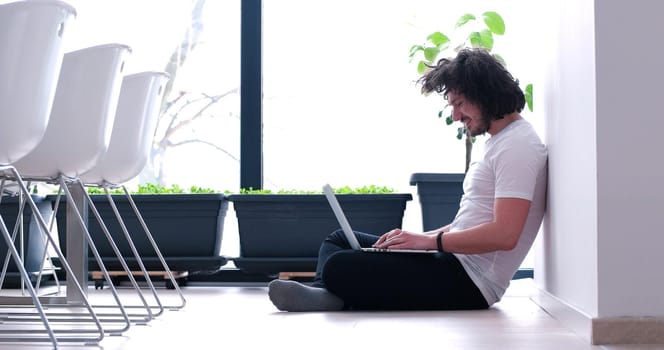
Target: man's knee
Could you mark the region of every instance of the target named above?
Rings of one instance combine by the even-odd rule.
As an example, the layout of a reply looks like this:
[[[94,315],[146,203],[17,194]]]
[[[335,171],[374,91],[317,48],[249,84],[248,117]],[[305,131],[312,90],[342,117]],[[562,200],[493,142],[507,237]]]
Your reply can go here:
[[[342,229],[338,229],[334,231],[329,235],[328,234],[328,238],[332,239],[336,239],[344,237],[345,239],[345,236]]]
[[[325,240],[327,242],[333,243],[338,246],[343,246],[347,245],[347,241],[345,236],[342,230],[341,229],[337,229],[327,236]]]
[[[359,263],[358,260],[364,253],[360,251],[350,250],[345,250],[334,253],[330,256],[323,267],[322,276],[324,282],[327,287],[333,287],[344,283],[352,269],[352,267]]]

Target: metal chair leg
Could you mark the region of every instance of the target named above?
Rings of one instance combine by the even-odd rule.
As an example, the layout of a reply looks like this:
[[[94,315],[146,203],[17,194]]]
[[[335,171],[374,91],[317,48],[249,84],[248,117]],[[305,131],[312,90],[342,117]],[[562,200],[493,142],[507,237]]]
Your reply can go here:
[[[129,279],[137,293],[147,313],[145,317],[144,321],[148,321],[154,318],[152,311],[140,289],[124,258],[103,220],[91,198],[80,181],[76,180],[72,183],[77,186],[82,190],[87,201],[107,240],[126,273],[127,273]],[[137,254],[131,238],[127,237],[136,255]],[[97,261],[102,264],[100,257]],[[108,284],[111,284],[110,280]]]
[[[57,348],[57,341],[97,343],[103,339],[104,331],[100,321],[85,297],[81,304],[75,305],[62,304],[48,306],[85,307],[90,318],[82,321],[94,323],[95,329],[54,329],[50,326],[50,322],[56,322],[57,318],[50,320],[44,310],[42,304],[31,283],[28,283],[28,291],[39,315],[39,319],[44,323],[46,330],[53,344]],[[62,263],[63,267],[69,275],[73,275],[71,268],[52,236],[36,205],[30,196],[29,192],[15,168],[11,166],[2,166],[0,170],[0,174],[6,177],[8,171],[13,179],[19,186],[19,191],[27,196],[26,201],[35,215],[37,222],[46,235],[47,240],[52,246]],[[29,281],[29,277],[23,265],[19,263],[18,254],[14,247],[3,220],[1,230],[4,237],[7,242],[21,272],[22,278]],[[29,313],[13,313],[4,317],[3,322],[29,322]],[[19,298],[0,298],[0,304],[7,306],[17,305],[18,308],[25,309]],[[39,330],[19,330],[1,329],[0,334],[32,334],[40,332]],[[39,341],[44,339],[33,336],[28,337],[18,337],[26,341]],[[82,296],[83,290],[78,282],[74,281],[73,285]],[[17,338],[9,337],[3,337],[0,341],[16,341]],[[55,337],[55,333],[62,334],[67,334],[70,336]],[[89,333],[96,333],[97,337],[88,337]],[[80,337],[75,337],[71,335],[79,333]],[[10,317],[17,314],[16,318]]]
[[[178,285],[172,272],[168,266],[150,231],[135,203],[126,187],[123,184],[122,188],[131,206],[145,233],[160,261],[170,280],[178,294],[180,298],[181,304],[177,306],[173,306],[170,308],[179,309],[183,308],[186,304],[186,300],[183,295]]]
[[[157,304],[159,310],[154,316],[158,316],[162,314],[164,310],[163,306],[157,292],[147,270],[144,265],[144,264],[127,228],[112,197],[109,192],[107,186],[103,186],[107,199],[113,211],[127,241],[140,269],[144,276],[149,288],[153,295]]]
[[[31,283],[27,284],[28,291],[32,299],[34,305],[48,335],[49,339],[56,349],[58,345],[58,342],[44,311],[43,307]],[[22,261],[19,256],[18,252],[14,246],[14,242],[11,238],[2,216],[0,214],[0,230],[9,248],[8,249],[18,268],[22,279],[30,280],[29,276],[23,265]],[[30,338],[16,337],[9,337],[7,341],[25,341]]]

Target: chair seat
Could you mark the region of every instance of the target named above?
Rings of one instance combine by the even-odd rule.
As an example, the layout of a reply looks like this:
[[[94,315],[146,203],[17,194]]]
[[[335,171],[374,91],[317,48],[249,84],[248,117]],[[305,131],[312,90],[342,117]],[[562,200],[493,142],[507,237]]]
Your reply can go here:
[[[69,5],[58,1],[21,1],[0,5],[0,76],[3,80],[0,84],[0,126],[0,165],[11,164],[32,151],[43,137],[48,122],[63,58],[63,37],[69,22],[76,14],[75,9]]]
[[[128,46],[121,44],[107,44],[82,49],[64,54],[63,60],[52,109],[45,134],[34,150],[13,164],[24,178],[56,178],[61,175],[73,178],[91,169],[107,150],[118,102],[124,61],[130,50]]]
[[[106,153],[102,156],[94,167],[80,176],[83,183],[99,185],[103,183],[122,184],[136,177],[144,168],[151,150],[152,140],[158,117],[160,105],[168,75],[163,72],[148,71],[128,75],[123,78],[120,95],[110,142]]]

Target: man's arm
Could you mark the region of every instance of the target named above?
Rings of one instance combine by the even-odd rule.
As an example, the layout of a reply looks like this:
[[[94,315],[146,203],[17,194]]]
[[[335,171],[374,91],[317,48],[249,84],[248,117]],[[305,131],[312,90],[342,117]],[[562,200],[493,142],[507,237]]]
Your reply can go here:
[[[414,233],[396,229],[385,234],[375,243],[374,247],[386,249],[428,249],[433,250],[437,249],[437,235],[442,229],[444,233],[441,238],[444,251],[453,253],[476,254],[502,250],[511,250],[516,246],[526,221],[531,201],[517,198],[497,198],[494,204],[494,220],[461,231],[448,232],[449,225],[421,234]]]
[[[440,232],[449,232],[451,224],[448,224],[448,225],[432,230],[422,233],[425,235],[436,235]]]
[[[474,254],[483,253],[500,250],[510,250],[515,247],[523,230],[527,218],[531,203],[529,200],[517,198],[496,198],[494,205],[494,220],[490,222],[484,223],[464,230],[452,232],[447,232],[441,237],[444,249],[447,252],[467,254]]]

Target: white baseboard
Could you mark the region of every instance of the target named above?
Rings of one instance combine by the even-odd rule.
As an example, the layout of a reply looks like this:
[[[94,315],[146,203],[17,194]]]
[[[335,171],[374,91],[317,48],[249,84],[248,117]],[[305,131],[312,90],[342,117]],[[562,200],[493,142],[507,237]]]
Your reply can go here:
[[[534,291],[530,298],[534,302],[562,324],[572,331],[588,341],[589,343],[592,342],[592,318],[581,311],[568,304],[544,290],[539,289],[534,283],[533,288]]]

